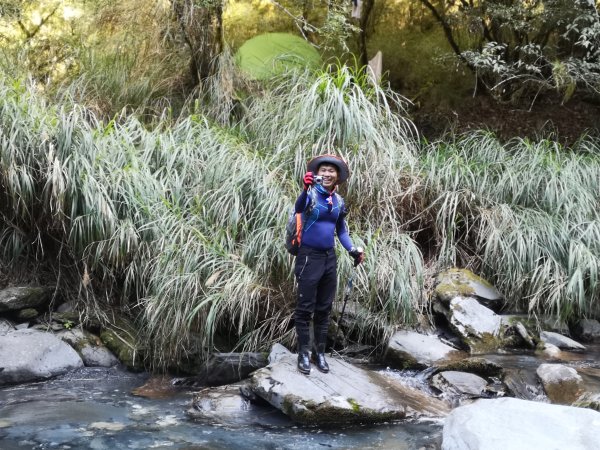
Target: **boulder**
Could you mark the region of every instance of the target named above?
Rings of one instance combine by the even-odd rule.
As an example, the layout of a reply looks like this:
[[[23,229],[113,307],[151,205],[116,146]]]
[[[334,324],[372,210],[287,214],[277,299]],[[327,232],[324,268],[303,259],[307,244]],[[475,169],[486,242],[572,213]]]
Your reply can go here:
[[[5,335],[0,336],[0,366],[4,370],[0,370],[0,385],[14,383],[19,383],[41,379],[46,379],[82,367],[83,363],[78,354],[68,345],[50,333],[27,329],[9,332]]]
[[[52,288],[40,287],[11,287],[0,290],[0,312],[11,311],[15,311],[28,308],[33,308],[41,306],[49,300],[52,292]]]
[[[75,329],[61,331],[56,336],[67,343],[77,351],[86,366],[91,367],[111,367],[118,364],[119,360],[112,354],[108,348],[101,344],[100,339],[92,334],[85,332],[77,328]]]
[[[263,353],[217,353],[212,355],[207,362],[204,379],[205,383],[210,386],[218,386],[233,383],[247,378],[249,374],[258,369],[264,367],[268,364],[268,355]]]
[[[569,405],[573,403],[583,392],[583,380],[576,370],[570,367],[560,364],[542,364],[537,368],[536,372],[541,381],[548,398],[554,403]]]
[[[559,349],[573,351],[580,351],[585,350],[585,346],[582,345],[574,340],[560,334],[554,332],[544,331],[540,333],[540,338],[544,343],[548,343],[557,346]]]
[[[587,450],[597,448],[600,441],[600,413],[586,409],[508,398],[480,399],[471,404],[454,409],[446,419],[443,430],[442,450],[462,450],[466,449],[489,450],[509,449],[514,450],[552,449]]]
[[[582,319],[573,326],[573,333],[581,340],[585,342],[600,342],[600,324],[597,320],[591,319]]]
[[[90,345],[83,347],[79,353],[85,365],[89,367],[111,367],[119,364],[119,360],[112,354],[109,349],[104,346],[97,346]]]
[[[502,321],[500,316],[496,314],[491,310],[482,305],[473,298],[469,297],[456,297],[450,301],[449,318],[450,325],[468,346],[473,353],[479,353],[489,351],[500,347],[502,344],[500,336]]]
[[[447,304],[456,297],[475,297],[484,305],[496,311],[498,311],[503,305],[501,294],[490,283],[466,269],[461,269],[453,268],[439,274],[436,280],[435,295],[441,302]]]
[[[275,344],[269,358],[270,364],[266,367],[255,371],[250,378],[250,385],[253,392],[296,421],[308,424],[346,424],[350,422],[372,423],[421,415],[434,416],[438,417],[448,412],[447,404],[429,396],[415,388],[408,387],[381,374],[353,366],[337,358],[328,358],[330,373],[324,374],[314,368],[309,376],[301,374],[297,369],[297,355],[291,353],[281,345]]]
[[[441,391],[444,392],[456,395],[467,395],[471,397],[478,397],[482,395],[487,385],[487,381],[479,376],[467,372],[449,371],[444,371],[435,375],[432,379],[432,385]]]
[[[404,369],[409,368],[417,368],[422,369],[449,359],[465,357],[466,355],[462,352],[441,342],[437,336],[433,335],[426,335],[407,330],[403,330],[395,333],[389,340],[385,355],[385,362],[394,368]]]
[[[15,327],[13,323],[8,320],[4,319],[0,319],[0,336],[8,333],[15,330]]]

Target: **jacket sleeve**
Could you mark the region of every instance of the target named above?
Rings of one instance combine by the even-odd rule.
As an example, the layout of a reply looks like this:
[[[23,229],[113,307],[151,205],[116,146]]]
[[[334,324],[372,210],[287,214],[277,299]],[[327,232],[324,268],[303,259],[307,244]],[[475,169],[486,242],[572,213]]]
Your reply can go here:
[[[299,197],[297,199],[295,203],[295,212],[297,213],[301,213],[305,210],[309,200],[308,193],[306,190],[303,190]]]
[[[354,247],[351,239],[349,235],[347,226],[345,218],[347,214],[347,211],[344,206],[342,211],[341,211],[336,224],[336,231],[338,239],[344,248],[349,251]]]

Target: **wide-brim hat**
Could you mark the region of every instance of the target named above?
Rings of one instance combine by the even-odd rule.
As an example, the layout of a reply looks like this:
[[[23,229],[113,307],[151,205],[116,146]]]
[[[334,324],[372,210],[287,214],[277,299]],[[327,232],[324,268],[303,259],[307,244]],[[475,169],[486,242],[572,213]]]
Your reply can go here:
[[[350,171],[348,166],[344,160],[337,156],[329,154],[325,154],[312,158],[307,164],[307,170],[316,173],[318,172],[318,169],[321,164],[330,164],[336,166],[338,170],[338,183],[342,183],[346,181],[350,175]]]

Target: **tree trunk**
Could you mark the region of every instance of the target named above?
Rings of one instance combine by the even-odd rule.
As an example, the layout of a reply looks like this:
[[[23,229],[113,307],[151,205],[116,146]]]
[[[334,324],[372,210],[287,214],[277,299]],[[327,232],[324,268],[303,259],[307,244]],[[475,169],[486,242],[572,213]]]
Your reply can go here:
[[[189,47],[191,55],[190,62],[191,75],[195,86],[214,73],[216,57],[223,51],[223,28],[222,24],[223,0],[204,0],[200,1],[188,0],[172,0],[172,6],[181,29],[185,41]]]
[[[369,61],[368,57],[367,48],[367,29],[368,23],[374,4],[374,0],[363,0],[361,15],[359,23],[360,30],[359,35],[359,53],[360,63],[362,67],[367,66]]]

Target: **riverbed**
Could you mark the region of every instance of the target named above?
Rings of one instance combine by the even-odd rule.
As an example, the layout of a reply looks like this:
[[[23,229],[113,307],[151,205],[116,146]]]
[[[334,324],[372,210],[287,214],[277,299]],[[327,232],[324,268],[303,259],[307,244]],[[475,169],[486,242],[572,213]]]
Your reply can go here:
[[[148,374],[134,374],[115,368],[85,368],[79,371],[48,381],[8,387],[0,390],[0,446],[1,450],[24,449],[183,449],[187,450],[228,449],[346,449],[350,448],[373,449],[393,448],[410,450],[423,448],[430,449],[440,448],[442,423],[430,422],[343,427],[329,430],[312,427],[302,427],[290,421],[286,416],[270,407],[254,407],[249,417],[236,419],[233,423],[217,423],[210,420],[202,421],[190,418],[186,412],[191,406],[192,390],[183,389],[163,399],[151,399],[132,395],[131,391],[147,382]]]
[[[191,406],[192,395],[197,389],[183,387],[175,388],[161,398],[150,398],[133,395],[132,391],[148,382],[149,374],[136,374],[117,368],[84,368],[79,371],[46,381],[0,388],[0,446],[1,450],[24,449],[176,449],[187,450],[230,449],[396,449],[400,450],[437,449],[441,447],[443,420],[401,422],[367,426],[351,426],[328,429],[296,425],[280,412],[268,406],[253,405],[249,412],[226,421],[192,418],[187,412]],[[533,352],[517,353],[502,352],[484,356],[509,370],[518,369],[533,374],[538,365],[544,362],[562,363],[576,368],[583,377],[587,390],[600,392],[600,346],[590,346],[585,353],[562,352],[562,361],[550,360]],[[388,374],[415,386],[427,387],[416,372],[391,371],[387,369]],[[542,397],[538,401],[548,401]]]

